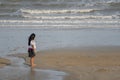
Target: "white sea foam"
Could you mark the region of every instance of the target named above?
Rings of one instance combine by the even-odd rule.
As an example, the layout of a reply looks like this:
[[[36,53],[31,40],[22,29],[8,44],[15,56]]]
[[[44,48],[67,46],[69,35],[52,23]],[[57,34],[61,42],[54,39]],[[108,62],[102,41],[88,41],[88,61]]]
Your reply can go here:
[[[83,20],[85,21],[81,20],[70,20],[64,21],[66,20],[61,21],[57,21],[47,20],[0,20],[0,23],[12,23],[10,24],[15,23],[120,23],[120,21],[114,20],[116,21],[108,21],[110,20],[106,21],[100,20],[99,21],[93,20]]]
[[[14,1],[3,0],[0,2],[2,6],[0,8],[0,27],[11,26],[20,26],[18,27],[25,26],[45,26],[49,27],[54,26],[60,27],[64,26],[68,28],[82,26],[86,26],[86,27],[90,26],[94,26],[98,25],[106,27],[106,25],[115,25],[119,26],[120,24],[120,7],[119,9],[120,0],[58,0],[37,0],[37,2],[33,0],[25,1],[15,1],[15,4]]]
[[[72,10],[38,10],[32,9],[34,10],[30,9],[21,9],[9,15],[12,16],[16,16],[14,15],[18,16],[22,16],[24,18],[29,18],[33,19],[31,18],[36,19],[114,19],[112,18],[116,19],[114,18],[119,19],[120,17],[119,16],[119,12],[116,12],[116,14],[110,15],[103,15],[99,13],[100,14],[96,13],[96,15],[82,15],[84,14],[80,15],[79,14],[82,13],[87,13],[95,11],[99,11],[96,9],[86,9]],[[56,16],[55,17],[55,13],[56,15],[60,15],[61,16]],[[66,15],[66,13],[69,13],[69,15]],[[77,14],[80,16],[76,16]],[[54,15],[54,16],[50,16],[53,15]]]
[[[27,15],[22,16],[26,18],[30,18],[43,19],[106,19],[119,18],[119,17],[115,15],[109,16],[97,16],[93,15],[83,16],[37,16]]]
[[[66,20],[68,21],[64,20],[58,20],[60,21],[56,20],[0,20],[0,27],[21,27],[19,28],[24,27],[31,27],[36,28],[34,27],[38,28],[42,28],[46,29],[53,28],[57,29],[55,28],[60,29],[64,28],[66,29],[81,28],[88,28],[92,26],[94,28],[99,28],[97,27],[101,28],[99,27],[103,28],[106,28],[107,26],[109,27],[113,27],[113,28],[117,27],[117,28],[119,27],[120,28],[119,24],[120,26],[120,21],[114,20],[116,21],[102,20],[97,21],[95,20]]]
[[[76,9],[72,10],[39,10],[35,9],[37,10],[33,9],[35,10],[29,9],[21,9],[16,12],[20,11],[24,13],[37,14],[43,14],[56,13],[60,13],[58,14],[63,13],[84,13],[94,11],[94,9],[86,9],[74,10]]]

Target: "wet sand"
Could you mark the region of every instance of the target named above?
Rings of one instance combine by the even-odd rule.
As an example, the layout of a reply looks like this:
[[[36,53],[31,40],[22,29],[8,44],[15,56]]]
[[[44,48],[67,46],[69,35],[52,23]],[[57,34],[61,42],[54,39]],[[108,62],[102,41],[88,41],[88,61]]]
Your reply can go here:
[[[44,69],[32,68],[27,65],[24,64],[25,62],[23,58],[20,58],[16,56],[16,57],[13,55],[10,55],[6,56],[7,59],[0,59],[1,60],[0,63],[1,66],[0,71],[0,80],[65,80],[63,79],[67,78],[68,74],[62,71],[57,71],[48,69]],[[10,64],[7,63],[10,61]],[[7,60],[8,58],[10,60]],[[8,66],[5,66],[6,65]]]
[[[65,75],[67,76],[62,79],[59,80],[120,80],[120,75],[119,77],[120,71],[120,46],[95,46],[97,47],[92,47],[74,48],[66,48],[58,49],[46,50],[37,52],[35,59],[35,63],[38,65],[32,70],[30,69],[29,62],[29,58],[27,57],[27,53],[23,54],[14,54],[11,56],[18,57],[18,64],[20,58],[23,58],[26,62],[25,61],[26,66],[22,63],[17,66],[19,64],[15,65],[11,65],[10,67],[7,67],[0,70],[4,73],[1,73],[0,75],[4,75],[4,74],[8,73],[7,77],[11,80],[13,79],[12,75],[16,75],[18,76],[14,78],[18,80],[20,76],[22,80],[24,76],[24,79],[27,80],[28,78],[32,79],[33,78],[39,78],[43,80],[46,79],[48,79],[48,74],[53,74],[53,78],[55,79],[60,78],[58,76],[55,78],[56,73],[57,74],[62,76],[66,74],[62,72],[65,72],[71,75]],[[6,65],[10,65],[10,60],[0,58],[0,67],[2,67]],[[23,74],[25,75],[18,75],[17,72],[19,73]],[[12,69],[12,71],[15,71],[12,74],[10,74]],[[5,75],[2,79],[6,79]],[[29,78],[31,77],[29,76],[33,76],[34,77]],[[15,60],[16,59],[12,60],[15,61]],[[43,76],[38,76],[41,75]],[[12,62],[14,63],[16,62]],[[17,71],[16,73],[16,69]],[[59,71],[57,72],[55,71]],[[38,79],[34,79],[36,80]],[[59,72],[60,71],[60,74]]]
[[[119,77],[120,71],[120,46],[103,46],[99,47],[93,47],[75,48],[60,49],[41,51],[36,54],[37,55],[35,59],[35,63],[37,64],[36,68],[45,69],[57,70],[64,71],[71,74],[69,78],[65,79],[66,80],[120,80],[120,75]],[[29,65],[29,59],[26,54],[22,55],[18,55],[16,56],[22,57],[26,60],[26,64]]]
[[[10,65],[10,60],[3,58],[0,57],[0,68],[1,68],[7,65]]]

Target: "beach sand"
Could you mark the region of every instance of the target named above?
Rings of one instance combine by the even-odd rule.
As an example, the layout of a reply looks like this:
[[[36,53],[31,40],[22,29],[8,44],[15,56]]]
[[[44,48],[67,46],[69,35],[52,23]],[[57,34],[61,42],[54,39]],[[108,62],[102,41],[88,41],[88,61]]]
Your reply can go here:
[[[0,68],[1,68],[7,65],[10,65],[10,60],[3,58],[0,57]]]
[[[120,80],[120,47],[118,46],[101,46],[97,47],[91,47],[77,48],[73,48],[55,49],[43,51],[39,51],[36,55],[35,59],[35,63],[37,64],[36,68],[45,69],[59,70],[62,71],[66,72],[70,74],[70,77],[64,80]],[[26,64],[29,65],[29,57],[28,59],[27,54],[17,54],[18,57],[21,57],[25,59],[26,60]]]

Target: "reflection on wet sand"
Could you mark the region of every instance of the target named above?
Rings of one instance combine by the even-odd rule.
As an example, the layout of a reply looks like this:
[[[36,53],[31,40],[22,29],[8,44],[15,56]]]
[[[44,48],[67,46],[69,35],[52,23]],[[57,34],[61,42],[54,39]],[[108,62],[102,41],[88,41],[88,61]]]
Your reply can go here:
[[[32,68],[26,65],[24,65],[24,61],[21,61],[21,58],[9,57],[9,58],[11,61],[11,65],[9,65],[3,68],[0,68],[0,80],[49,80],[47,79],[52,80],[50,79],[55,80],[63,80],[65,75],[66,75],[66,73],[58,71],[48,70],[44,70],[40,69]]]
[[[31,68],[30,71],[30,79],[28,80],[36,80],[35,77],[36,74],[35,73],[34,68]]]

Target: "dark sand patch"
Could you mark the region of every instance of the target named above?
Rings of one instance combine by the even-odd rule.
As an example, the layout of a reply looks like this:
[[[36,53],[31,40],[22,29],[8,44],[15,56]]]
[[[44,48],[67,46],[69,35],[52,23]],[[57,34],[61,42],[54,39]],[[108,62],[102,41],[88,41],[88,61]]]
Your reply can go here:
[[[6,66],[6,65],[10,65],[10,60],[4,58],[0,58],[0,68]]]

